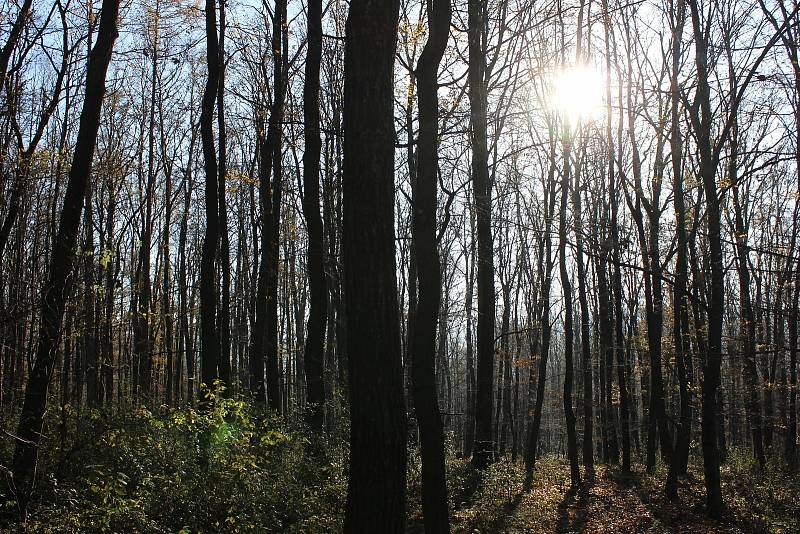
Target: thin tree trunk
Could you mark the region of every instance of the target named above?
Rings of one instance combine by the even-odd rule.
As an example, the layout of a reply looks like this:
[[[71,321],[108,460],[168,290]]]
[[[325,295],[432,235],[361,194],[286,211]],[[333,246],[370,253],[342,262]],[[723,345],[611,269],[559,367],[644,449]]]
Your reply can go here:
[[[696,132],[702,182],[706,201],[706,219],[708,227],[708,240],[710,252],[711,288],[708,305],[707,340],[707,352],[704,367],[701,398],[702,402],[702,435],[701,442],[703,453],[707,505],[709,514],[713,517],[721,517],[723,510],[720,473],[720,452],[718,448],[717,402],[722,354],[722,333],[724,297],[724,269],[721,236],[721,215],[720,202],[717,195],[716,174],[718,159],[714,157],[711,138],[712,111],[708,75],[708,63],[706,43],[702,28],[704,23],[700,18],[700,6],[698,0],[688,0],[695,40],[695,61],[698,73],[696,100],[700,109],[699,117],[693,119]]]
[[[800,276],[795,275],[794,287],[791,291],[791,297],[790,312],[788,320],[789,349],[790,353],[790,391],[788,411],[788,428],[785,446],[788,472],[793,473],[797,471],[798,462],[797,445],[797,391],[798,387],[797,366],[798,338],[798,300],[800,300]]]
[[[87,404],[92,407],[97,407],[100,403],[99,362],[97,331],[97,319],[95,270],[94,229],[92,202],[92,184],[87,182],[85,201],[86,206],[84,210],[84,243],[83,247],[84,257],[83,265],[84,271],[84,286],[83,313],[84,319],[83,330],[83,343],[86,374],[85,378],[87,387]]]
[[[221,281],[218,315],[217,319],[220,347],[218,366],[218,372],[219,378],[226,389],[223,393],[230,396],[233,385],[231,373],[231,322],[230,301],[231,271],[226,184],[227,166],[227,140],[224,97],[225,93],[225,73],[226,67],[225,46],[225,33],[226,29],[225,6],[226,2],[222,0],[219,5],[219,58],[218,62],[219,78],[217,89],[217,130],[219,146],[218,151],[218,191],[219,213],[219,247],[217,251]]]
[[[676,18],[672,36],[671,105],[671,127],[670,140],[673,178],[673,202],[675,213],[677,244],[675,267],[675,282],[673,288],[673,341],[679,385],[680,405],[680,413],[676,436],[676,441],[666,483],[666,493],[669,499],[677,499],[678,495],[677,476],[686,475],[689,454],[692,416],[692,407],[690,398],[687,365],[686,361],[690,356],[687,331],[682,328],[688,325],[687,281],[688,277],[687,262],[687,246],[686,213],[683,184],[683,144],[680,128],[680,89],[678,82],[680,67],[682,37],[685,21],[685,4],[683,0],[677,0],[677,12],[673,12]]]
[[[551,336],[550,309],[550,293],[552,281],[552,272],[554,264],[551,254],[552,239],[550,231],[555,210],[555,172],[555,143],[552,137],[550,141],[549,168],[547,182],[545,186],[547,190],[545,201],[547,208],[544,231],[540,243],[539,255],[541,259],[539,270],[541,289],[539,324],[540,322],[541,340],[535,401],[533,413],[533,420],[529,426],[526,439],[524,458],[526,473],[524,484],[525,491],[529,491],[531,487],[537,454],[547,373],[547,366]]]
[[[743,338],[741,343],[742,349],[742,366],[743,376],[747,391],[746,406],[751,429],[753,453],[761,469],[766,467],[765,446],[765,439],[759,395],[756,386],[758,379],[758,374],[756,362],[756,321],[751,300],[750,289],[750,274],[748,262],[747,229],[744,225],[744,220],[738,196],[738,188],[732,188],[732,196],[734,211],[734,227],[736,239],[736,250],[737,270],[739,281],[740,315],[740,334]],[[737,178],[736,159],[735,154],[731,159],[729,170],[732,183],[736,183]],[[732,149],[734,155],[737,149]],[[735,145],[735,136],[733,141]]]
[[[566,248],[567,235],[566,216],[568,202],[570,179],[571,138],[566,137],[564,144],[564,166],[562,171],[561,198],[559,225],[559,264],[564,300],[564,343],[565,365],[563,395],[563,406],[566,422],[567,444],[567,453],[570,465],[571,482],[573,487],[580,485],[580,475],[578,459],[576,436],[576,420],[573,410],[572,398],[573,376],[573,334],[572,283],[567,269]],[[564,125],[565,137],[569,135],[570,124]]]
[[[260,165],[261,237],[261,256],[257,286],[256,324],[251,353],[251,390],[257,403],[267,402],[272,410],[280,412],[278,345],[278,279],[280,212],[282,185],[282,134],[282,125],[285,91],[283,45],[283,27],[286,16],[286,0],[276,0],[272,35],[274,96],[266,134],[262,130],[259,134]],[[264,387],[264,365],[266,361],[267,388]]]

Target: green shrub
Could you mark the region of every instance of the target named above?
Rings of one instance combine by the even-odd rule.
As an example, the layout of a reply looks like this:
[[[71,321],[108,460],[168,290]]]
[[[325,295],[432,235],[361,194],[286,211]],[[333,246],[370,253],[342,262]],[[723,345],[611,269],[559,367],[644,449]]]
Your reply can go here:
[[[155,413],[141,405],[117,411],[65,408],[53,414],[48,422],[49,429],[41,450],[36,491],[29,509],[28,528],[34,532],[243,532],[328,531],[338,529],[346,488],[344,470],[346,450],[335,442],[325,444],[325,459],[313,458],[306,453],[308,441],[302,428],[289,426],[273,415],[256,411],[245,401],[221,398],[207,414],[190,408],[176,409],[161,407]],[[20,518],[11,495],[2,495],[5,526],[9,526]],[[13,451],[7,441],[0,452],[0,464],[8,466]]]

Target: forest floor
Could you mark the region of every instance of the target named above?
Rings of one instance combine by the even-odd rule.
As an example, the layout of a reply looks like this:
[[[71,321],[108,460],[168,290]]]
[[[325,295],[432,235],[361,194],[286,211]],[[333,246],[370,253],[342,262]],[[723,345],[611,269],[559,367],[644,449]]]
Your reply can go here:
[[[189,408],[149,410],[143,406],[107,410],[64,408],[51,410],[40,454],[37,485],[24,528],[14,496],[0,480],[0,534],[13,532],[86,534],[110,532],[152,534],[179,533],[326,533],[341,532],[348,484],[346,427],[324,438],[325,455],[309,455],[310,434],[272,414],[255,411],[246,402],[224,398],[208,413]],[[538,460],[531,492],[522,492],[524,473],[521,460],[505,457],[490,466],[479,483],[468,459],[460,458],[450,449],[447,472],[453,533],[595,533],[682,532],[800,533],[800,476],[787,477],[779,454],[770,457],[766,471],[756,471],[749,449],[732,449],[722,470],[723,494],[728,507],[721,522],[706,518],[701,458],[695,449],[688,478],[680,482],[680,503],[667,502],[663,489],[667,469],[662,464],[650,474],[635,462],[632,475],[623,476],[617,466],[596,465],[594,476],[572,491],[565,458],[546,454]],[[408,452],[408,534],[423,534],[421,519],[421,464],[417,447],[411,443]],[[11,464],[14,443],[9,439],[0,439],[0,467]],[[17,413],[0,413],[0,435],[10,436]]]
[[[522,492],[523,471],[520,465],[501,461],[469,501],[454,505],[452,531],[467,533],[501,532],[518,533],[558,532],[605,533],[671,532],[692,533],[741,532],[745,533],[772,532],[781,533],[800,532],[800,485],[796,477],[791,479],[783,475],[777,465],[763,473],[755,472],[746,458],[733,458],[723,468],[723,491],[727,506],[725,515],[721,521],[710,520],[705,514],[702,465],[691,465],[688,479],[680,481],[680,502],[670,502],[665,498],[663,486],[667,471],[662,467],[648,474],[641,465],[635,465],[632,474],[624,476],[617,467],[596,466],[593,478],[585,479],[577,490],[570,489],[568,467],[562,458],[545,457],[537,464],[533,486],[530,492]]]

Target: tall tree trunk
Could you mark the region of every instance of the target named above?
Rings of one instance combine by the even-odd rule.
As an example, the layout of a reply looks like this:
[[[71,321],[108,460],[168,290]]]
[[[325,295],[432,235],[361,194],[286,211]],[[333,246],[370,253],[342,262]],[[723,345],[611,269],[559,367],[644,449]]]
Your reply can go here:
[[[468,200],[469,219],[470,223],[469,242],[469,248],[465,247],[465,271],[467,275],[465,294],[466,334],[466,357],[466,404],[464,424],[464,456],[468,458],[472,455],[475,437],[475,387],[476,383],[473,332],[473,293],[476,257],[474,223],[474,209],[470,207]]]
[[[605,378],[602,384],[601,391],[603,418],[605,422],[604,435],[604,460],[608,463],[616,463],[619,458],[614,422],[612,400],[610,393],[613,380],[614,342],[614,332],[612,324],[612,300],[607,276],[608,264],[608,250],[600,253],[596,266],[598,297],[599,348],[601,355],[601,372]]]
[[[175,397],[175,369],[174,360],[175,356],[173,348],[174,323],[172,315],[173,311],[173,300],[171,294],[172,265],[170,256],[172,215],[173,207],[172,174],[171,169],[164,175],[165,183],[164,187],[165,207],[162,247],[163,264],[162,271],[162,289],[161,314],[164,327],[163,344],[165,363],[166,385],[166,405],[173,406]],[[163,113],[162,116],[162,147],[166,145],[163,138]]]
[[[547,181],[545,185],[546,192],[545,201],[547,208],[544,231],[539,246],[539,256],[541,260],[539,266],[539,276],[541,287],[539,324],[540,322],[541,340],[536,389],[536,396],[533,413],[533,420],[528,428],[525,447],[524,458],[526,473],[524,484],[524,490],[529,491],[531,487],[537,454],[538,444],[546,382],[547,368],[551,335],[550,310],[550,294],[554,262],[551,253],[552,242],[551,231],[551,223],[555,210],[555,175],[556,171],[555,154],[555,142],[552,136],[550,140],[549,167]]]
[[[327,289],[324,259],[323,223],[320,212],[320,158],[321,148],[319,98],[320,88],[320,68],[322,48],[322,0],[309,0],[307,20],[307,50],[303,99],[304,120],[303,189],[302,206],[308,233],[308,249],[307,264],[309,288],[309,312],[304,353],[305,374],[307,393],[306,421],[312,432],[321,432],[323,428],[325,395],[323,376],[323,355],[327,317]]]
[[[598,295],[598,309],[601,321],[606,320],[606,327],[600,326],[600,337],[601,367],[601,377],[605,377],[601,393],[602,401],[603,436],[605,460],[615,462],[619,461],[619,449],[615,421],[615,409],[613,405],[613,371],[615,350],[614,343],[614,330],[612,326],[613,306],[608,273],[612,272],[607,263],[609,251],[604,249],[597,267],[598,283],[603,294]],[[616,47],[612,48],[612,39],[611,16],[607,0],[602,1],[604,33],[604,42],[607,74],[605,86],[606,112],[605,134],[609,152],[608,169],[609,205],[612,211],[609,222],[612,230],[611,240],[616,262],[615,270],[619,269],[619,244],[617,223],[618,197],[615,168],[617,149],[614,145],[611,126],[612,108],[611,77],[612,63],[616,57]],[[621,146],[622,138],[621,133],[622,117],[620,116],[618,142]],[[621,394],[625,387],[625,383],[619,383]],[[603,217],[608,217],[608,210],[605,209]],[[623,465],[623,472],[627,470]]]
[[[797,471],[798,462],[797,445],[797,391],[798,387],[797,366],[798,340],[798,302],[800,298],[800,276],[794,274],[794,287],[790,291],[790,311],[788,321],[788,326],[790,361],[790,390],[788,412],[788,427],[785,446],[788,471],[792,473]]]
[[[663,169],[662,158],[662,134],[658,131],[652,185],[652,196],[649,201],[644,194],[642,164],[635,129],[634,104],[632,89],[629,85],[627,93],[627,106],[628,134],[630,142],[636,201],[631,210],[636,223],[645,270],[645,291],[648,349],[650,360],[650,381],[647,468],[652,470],[655,466],[656,433],[658,435],[662,458],[668,462],[672,455],[672,443],[667,424],[662,368],[663,306],[662,266],[659,253],[661,203],[660,198]],[[633,79],[633,63],[629,44],[627,62],[628,78]],[[647,232],[645,232],[643,210],[647,215]],[[630,42],[630,28],[626,26],[626,39]]]
[[[83,266],[84,270],[83,343],[86,374],[85,378],[87,387],[87,392],[86,396],[88,405],[94,407],[100,405],[99,356],[98,351],[96,291],[95,270],[94,227],[92,205],[92,183],[87,183],[85,200],[84,223],[84,242],[83,251],[84,257]]]
[[[179,358],[186,359],[187,399],[190,404],[194,402],[195,382],[194,353],[194,340],[190,330],[189,311],[189,292],[187,256],[188,224],[191,199],[193,188],[193,171],[196,136],[196,130],[192,128],[189,143],[187,165],[184,177],[184,195],[178,246],[179,260],[178,273],[179,296],[180,301],[179,310],[180,339],[182,350],[179,350]],[[182,401],[182,384],[180,378],[181,363],[179,361],[178,399]],[[190,114],[192,124],[195,124],[193,110]]]
[[[109,405],[113,402],[114,382],[114,349],[113,322],[114,316],[116,280],[119,273],[120,266],[119,255],[114,245],[113,232],[115,224],[116,204],[117,200],[113,180],[107,178],[108,198],[104,235],[101,239],[101,248],[103,256],[100,262],[104,279],[103,310],[102,370],[101,379],[103,383],[104,396],[103,401]]]
[[[412,365],[413,399],[419,428],[422,469],[422,500],[425,528],[425,532],[450,532],[449,522],[444,448],[444,433],[437,395],[436,372],[436,326],[441,304],[440,294],[442,282],[440,258],[437,242],[438,119],[438,68],[448,41],[451,17],[450,0],[436,0],[428,4],[428,39],[422,51],[416,71],[419,88],[419,143],[417,161],[418,166],[413,201],[412,227],[413,233],[413,253],[416,259],[419,288],[412,342]],[[440,344],[446,344],[446,338],[439,340]]]
[[[701,441],[703,453],[707,504],[709,515],[720,518],[724,507],[721,489],[720,470],[720,452],[718,448],[717,404],[722,354],[722,331],[724,303],[724,269],[721,236],[721,211],[716,182],[718,158],[714,157],[711,138],[712,132],[712,112],[708,72],[707,41],[702,28],[704,24],[700,17],[700,6],[698,0],[688,0],[695,40],[695,61],[698,73],[695,99],[700,109],[699,113],[695,112],[693,120],[696,132],[701,175],[706,203],[706,215],[711,273],[711,289],[708,304],[707,339],[707,352],[703,372],[702,393],[702,436]]]
[[[225,0],[219,3],[219,79],[217,89],[217,130],[219,146],[218,151],[218,186],[219,218],[219,247],[217,251],[221,281],[218,316],[217,320],[220,345],[218,368],[219,377],[225,388],[225,394],[230,396],[233,383],[231,372],[231,320],[230,303],[231,269],[226,186],[227,164],[227,137],[225,117],[225,73],[226,69],[225,44],[226,19],[225,14]]]
[[[134,320],[134,352],[136,359],[138,381],[137,392],[142,400],[151,401],[150,397],[153,377],[153,342],[151,330],[151,298],[152,294],[151,277],[151,255],[155,194],[155,165],[156,107],[159,79],[158,65],[159,59],[159,20],[160,2],[157,0],[154,9],[155,13],[152,38],[150,91],[148,129],[147,174],[144,195],[143,226],[138,255],[136,278],[136,306]]]
[[[85,97],[56,238],[54,242],[41,304],[38,348],[25,392],[25,398],[19,422],[13,464],[12,490],[17,497],[24,516],[34,481],[39,443],[41,438],[48,390],[61,338],[61,329],[67,296],[70,292],[75,249],[84,199],[91,169],[105,87],[106,74],[117,34],[118,0],[103,0],[97,40],[90,54],[87,68]]]
[[[583,464],[588,473],[594,466],[593,409],[593,382],[592,361],[590,341],[590,322],[586,285],[586,269],[583,250],[584,246],[582,216],[580,172],[576,172],[574,189],[572,197],[576,245],[576,258],[580,312],[581,354],[581,359],[583,386],[583,435],[582,458]]]
[[[468,41],[469,57],[468,74],[472,155],[472,177],[477,225],[477,291],[478,309],[477,332],[477,371],[475,441],[473,449],[473,464],[479,471],[485,469],[492,460],[494,446],[492,436],[492,387],[494,367],[495,295],[494,286],[494,265],[491,223],[491,188],[488,169],[487,129],[486,36],[486,3],[479,0],[468,0]]]
[[[274,99],[267,140],[268,150],[272,150],[272,182],[269,199],[271,203],[269,214],[269,223],[264,230],[267,237],[266,249],[267,261],[267,294],[266,341],[265,352],[267,376],[267,397],[270,408],[281,413],[280,392],[279,338],[278,313],[279,257],[279,240],[283,183],[282,160],[282,124],[284,113],[284,104],[287,82],[287,43],[285,37],[287,29],[287,0],[276,0],[272,39],[274,70]]]
[[[571,152],[570,125],[568,121],[563,127],[565,132],[564,151],[564,164],[562,172],[561,199],[559,222],[559,264],[561,281],[564,297],[564,345],[565,365],[563,395],[563,406],[566,423],[567,443],[567,453],[570,465],[571,482],[573,487],[580,485],[580,475],[578,459],[576,436],[576,421],[572,401],[573,375],[573,355],[574,351],[573,340],[573,333],[572,284],[567,267],[566,250],[567,233],[566,218],[570,181],[569,177]]]
[[[257,287],[256,324],[251,353],[251,390],[258,403],[266,401],[272,410],[280,412],[278,344],[278,279],[280,212],[282,185],[282,125],[286,84],[284,76],[284,56],[283,29],[286,18],[286,0],[276,0],[273,18],[272,44],[273,56],[273,101],[266,134],[262,130],[259,135],[260,162],[259,166],[261,214],[261,258],[259,268]],[[264,365],[266,361],[267,389],[264,388]]]
[[[366,0],[353,0],[346,23],[344,110],[343,248],[347,322],[347,356],[349,364],[350,424],[350,471],[344,527],[344,532],[369,532],[402,533],[405,527],[406,479],[406,419],[397,299],[394,221],[394,171],[393,70],[399,9],[399,1],[377,3]]]
[[[622,297],[622,277],[619,253],[620,244],[618,234],[614,239],[615,247],[612,253],[615,265],[613,270],[614,316],[616,340],[614,350],[616,354],[617,366],[617,375],[619,387],[620,407],[620,422],[622,454],[622,473],[629,473],[631,468],[631,415],[630,400],[631,396],[628,389],[628,377],[632,376],[626,354],[623,330]],[[616,233],[618,225],[613,225],[612,234]],[[612,211],[612,218],[616,221],[616,214]]]
[[[203,95],[200,119],[200,131],[204,161],[205,179],[205,199],[206,233],[203,241],[200,271],[201,357],[201,404],[206,405],[212,401],[212,390],[215,380],[219,378],[218,368],[220,353],[217,313],[216,273],[215,264],[219,242],[219,199],[217,158],[214,142],[213,122],[215,101],[218,89],[220,76],[220,63],[216,17],[216,0],[206,0],[205,8],[206,20],[207,62],[208,74]]]
[[[766,465],[764,432],[759,394],[756,385],[758,381],[758,374],[756,362],[756,320],[750,294],[750,272],[748,262],[747,230],[745,226],[739,197],[738,188],[732,188],[732,196],[734,211],[734,227],[736,239],[736,249],[737,271],[739,282],[740,314],[740,330],[742,353],[742,372],[747,391],[746,404],[751,430],[753,453],[761,469]],[[731,156],[731,162],[729,168],[732,183],[736,183],[737,169],[737,160],[735,156]]]
[[[500,341],[498,369],[498,392],[496,405],[497,449],[500,458],[506,453],[506,443],[511,413],[510,395],[511,391],[511,366],[513,362],[509,348],[510,316],[511,309],[510,298],[510,284],[500,275],[501,295],[503,303],[503,312],[501,318]],[[503,248],[502,240],[499,248]]]
[[[584,229],[582,219],[581,177],[582,173],[580,161],[585,151],[585,144],[581,144],[581,157],[578,162],[575,174],[575,180],[572,197],[572,203],[576,250],[576,259],[580,321],[581,365],[583,388],[583,430],[582,459],[587,475],[592,472],[594,463],[593,408],[593,382],[592,361],[590,341],[590,318],[587,295],[586,270],[584,254]],[[576,64],[581,66],[584,62],[583,54],[584,10],[585,0],[581,0],[579,5],[577,23]]]
[[[670,141],[673,179],[673,202],[675,214],[677,245],[675,268],[675,282],[673,286],[673,341],[679,385],[680,405],[680,412],[676,435],[676,441],[666,483],[666,492],[669,499],[677,499],[678,495],[677,478],[686,474],[689,453],[692,417],[692,407],[689,391],[689,375],[686,360],[691,357],[688,341],[688,331],[683,330],[684,325],[688,326],[687,282],[688,278],[687,259],[687,246],[686,213],[683,184],[683,144],[680,128],[680,89],[678,82],[680,67],[682,38],[685,21],[685,4],[683,0],[676,0],[678,5],[672,7],[675,20],[672,34],[671,105],[671,124]]]

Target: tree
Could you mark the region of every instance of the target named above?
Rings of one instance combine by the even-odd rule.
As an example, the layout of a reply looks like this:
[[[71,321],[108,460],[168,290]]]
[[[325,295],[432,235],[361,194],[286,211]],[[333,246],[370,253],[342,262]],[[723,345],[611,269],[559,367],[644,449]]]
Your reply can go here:
[[[761,49],[760,54],[747,70],[742,82],[728,94],[728,107],[722,121],[722,126],[718,133],[714,134],[715,114],[712,104],[711,90],[709,82],[709,45],[710,33],[704,6],[695,0],[687,0],[690,10],[695,47],[695,65],[697,72],[697,84],[693,102],[687,106],[691,125],[696,136],[700,175],[705,198],[710,270],[711,275],[708,301],[707,348],[706,360],[703,368],[701,441],[703,453],[708,512],[711,517],[721,517],[724,508],[720,476],[720,451],[718,447],[718,400],[721,369],[725,289],[725,278],[721,223],[721,195],[718,189],[716,176],[721,159],[721,152],[729,141],[744,94],[761,64],[787,27],[785,22]]]
[[[320,83],[320,67],[322,51],[322,0],[310,0],[308,5],[307,26],[307,52],[305,70],[304,98],[303,107],[305,118],[303,165],[303,193],[302,206],[308,234],[309,313],[304,351],[305,374],[307,391],[307,423],[312,431],[319,432],[323,429],[325,395],[323,377],[323,355],[327,314],[327,286],[325,273],[323,223],[320,213],[320,161],[321,145],[319,103]]]
[[[345,532],[403,532],[405,524],[406,430],[397,299],[394,229],[394,179],[393,71],[399,2],[379,3],[357,0],[351,2],[346,27],[344,112],[343,245],[347,324],[347,342],[351,422],[350,429],[350,472],[344,528]]]
[[[24,517],[34,482],[39,444],[41,439],[48,393],[61,335],[61,329],[66,303],[71,287],[71,273],[73,268],[81,213],[89,180],[105,90],[105,80],[117,34],[118,0],[103,0],[97,39],[89,57],[86,78],[86,89],[77,138],[59,222],[58,233],[55,238],[46,282],[42,296],[38,346],[34,363],[25,392],[25,398],[18,426],[13,465],[12,490],[17,497]]]
[[[472,179],[475,204],[477,235],[477,371],[475,425],[475,442],[473,448],[473,465],[479,470],[485,469],[491,461],[494,449],[492,435],[492,388],[494,361],[495,301],[493,244],[491,224],[491,184],[489,178],[487,141],[486,32],[486,3],[480,0],[470,0],[468,4],[468,36],[469,58],[468,74],[472,155]]]
[[[546,182],[542,185],[545,192],[543,200],[545,208],[543,234],[539,240],[539,274],[538,278],[540,286],[539,304],[538,311],[540,315],[532,317],[533,321],[539,321],[539,331],[541,340],[538,347],[539,358],[536,385],[536,394],[532,420],[528,427],[525,447],[524,460],[526,471],[524,487],[527,491],[531,488],[538,447],[547,374],[547,370],[550,348],[552,327],[550,318],[551,310],[551,288],[553,277],[554,259],[551,252],[552,246],[552,223],[555,214],[556,196],[556,142],[554,134],[555,128],[550,126],[548,169]]]
[[[218,215],[220,229],[217,256],[221,274],[218,313],[218,326],[220,349],[218,363],[218,376],[226,389],[233,387],[231,372],[231,318],[230,303],[231,269],[227,201],[227,175],[228,171],[227,136],[225,113],[226,58],[225,53],[226,13],[226,0],[221,0],[219,7],[218,67],[219,73],[216,102],[217,106],[218,162]],[[166,203],[170,202],[168,197]]]
[[[282,171],[282,125],[286,87],[284,50],[285,44],[283,37],[286,14],[286,0],[276,0],[272,23],[271,47],[273,63],[273,84],[274,94],[265,136],[263,126],[258,132],[259,168],[259,197],[261,205],[261,256],[259,266],[257,287],[255,331],[252,337],[250,378],[252,392],[257,403],[268,401],[271,410],[280,411],[278,348],[278,278],[280,211],[283,182]],[[266,360],[267,390],[264,389],[264,364]]]
[[[573,375],[574,371],[573,358],[574,352],[573,335],[573,301],[571,276],[567,268],[566,250],[567,236],[566,215],[569,195],[570,177],[570,163],[572,144],[570,135],[571,126],[568,119],[564,118],[565,123],[562,127],[564,134],[564,161],[562,170],[561,199],[559,221],[559,268],[564,299],[564,343],[565,365],[563,393],[563,405],[566,425],[567,439],[567,454],[570,465],[570,475],[572,486],[575,487],[580,484],[580,474],[578,460],[576,430],[576,421],[572,401]]]
[[[201,341],[201,368],[202,392],[200,399],[203,404],[209,404],[212,400],[214,381],[219,378],[218,367],[220,356],[219,334],[217,328],[216,260],[219,243],[219,200],[217,159],[213,131],[214,106],[219,85],[220,73],[220,60],[216,18],[216,0],[206,0],[205,12],[207,78],[202,100],[200,119],[200,130],[205,172],[205,205],[206,231],[203,243],[200,271]]]
[[[451,14],[450,0],[439,0],[428,3],[428,39],[422,51],[416,70],[419,89],[419,116],[420,128],[418,142],[416,186],[413,192],[413,253],[416,258],[417,273],[419,284],[412,343],[412,364],[413,398],[420,433],[422,466],[422,499],[426,532],[449,532],[449,525],[444,447],[444,434],[437,396],[436,379],[436,329],[440,306],[441,267],[437,239],[437,183],[439,174],[438,155],[438,67],[448,42]],[[440,344],[447,341],[440,339]]]
[[[689,395],[689,383],[691,379],[691,354],[689,345],[687,287],[688,274],[687,263],[687,211],[685,205],[683,181],[683,141],[681,133],[679,72],[681,60],[682,38],[686,15],[686,3],[682,0],[676,0],[671,6],[672,34],[670,84],[671,97],[670,106],[670,144],[672,169],[673,201],[676,224],[676,241],[675,280],[672,297],[673,319],[673,341],[679,385],[680,405],[680,414],[676,434],[676,441],[666,483],[666,495],[672,499],[677,499],[677,480],[679,475],[686,475],[689,454],[692,418],[692,406]]]

